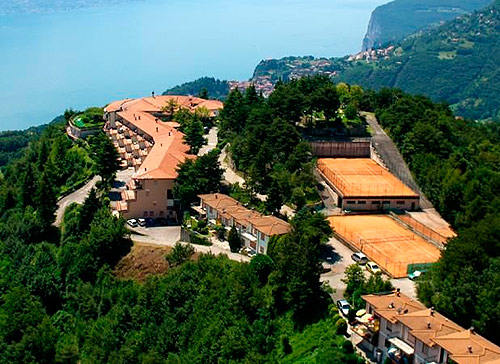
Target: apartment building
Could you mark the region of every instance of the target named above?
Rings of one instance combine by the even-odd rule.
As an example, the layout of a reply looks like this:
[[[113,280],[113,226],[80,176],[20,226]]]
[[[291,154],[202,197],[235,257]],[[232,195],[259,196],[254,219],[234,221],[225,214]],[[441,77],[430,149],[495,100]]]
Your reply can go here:
[[[500,364],[500,348],[479,335],[472,329],[467,330],[432,309],[427,308],[420,303],[396,291],[390,294],[372,295],[362,296],[366,303],[366,315],[358,319],[358,323],[353,325],[353,331],[363,338],[361,345],[366,349],[373,352],[375,357],[377,352],[381,354],[379,358],[382,362],[388,357],[393,363],[416,364],[444,364],[448,363],[467,364]]]
[[[220,101],[208,100],[187,96],[154,96],[139,99],[129,99],[113,102],[105,108],[105,131],[112,140],[119,153],[122,163],[122,167],[132,167],[136,171],[121,195],[121,200],[116,203],[116,210],[126,218],[135,217],[156,217],[177,218],[174,206],[175,202],[173,191],[177,174],[177,166],[188,158],[196,158],[189,154],[189,146],[184,143],[183,139],[184,135],[178,129],[180,125],[172,119],[172,112],[182,107],[193,112],[202,108],[208,110],[210,117],[215,117],[223,106]]]
[[[200,201],[200,206],[193,206],[193,210],[197,212],[202,217],[207,219],[210,224],[215,225],[219,224],[229,229],[233,226],[237,229],[243,241],[245,246],[249,247],[259,254],[266,254],[270,237],[285,234],[289,232],[291,228],[287,222],[273,216],[265,216],[255,211],[248,209],[239,202],[231,197],[220,193],[211,194],[199,195]]]

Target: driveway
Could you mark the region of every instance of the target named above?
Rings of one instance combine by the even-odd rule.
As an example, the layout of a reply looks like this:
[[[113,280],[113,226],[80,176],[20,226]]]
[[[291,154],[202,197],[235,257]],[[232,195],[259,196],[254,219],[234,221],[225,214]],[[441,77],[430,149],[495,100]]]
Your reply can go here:
[[[218,131],[217,127],[214,127],[210,129],[208,133],[205,137],[207,141],[207,144],[205,145],[199,150],[198,155],[199,156],[205,155],[216,147],[218,142]]]
[[[54,225],[59,227],[61,225],[64,215],[65,210],[69,205],[73,203],[77,203],[82,204],[88,195],[91,189],[95,186],[97,182],[101,180],[100,176],[96,176],[81,188],[66,196],[59,200],[57,204],[56,219]]]
[[[173,247],[180,239],[181,226],[171,226],[169,227],[157,227],[143,228],[145,227],[128,228],[131,232],[131,238],[134,243],[146,243],[156,245]],[[230,250],[225,248],[221,244],[216,244],[209,246],[193,245],[196,252],[203,253],[210,253],[216,255],[227,255],[229,259],[240,262],[249,262],[250,258],[239,254],[230,252]],[[188,244],[186,243],[180,242],[183,244]]]

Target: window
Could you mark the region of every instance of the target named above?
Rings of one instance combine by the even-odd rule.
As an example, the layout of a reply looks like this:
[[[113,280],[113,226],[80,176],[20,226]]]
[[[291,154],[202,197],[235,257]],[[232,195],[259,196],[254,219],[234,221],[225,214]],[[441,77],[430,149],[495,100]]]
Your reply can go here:
[[[173,192],[172,190],[168,189],[167,192],[167,199],[174,199]]]
[[[146,196],[149,196],[150,192],[150,190],[148,189],[144,192],[146,192]]]
[[[390,201],[384,201],[381,203],[386,204],[390,204]]]
[[[410,333],[408,333],[408,335],[407,339],[408,343],[413,344],[411,345],[415,345],[415,337]]]
[[[143,217],[147,217],[148,215],[148,211],[143,211]]]
[[[428,355],[429,353],[429,347],[427,345],[423,344],[422,345],[422,352],[424,355]]]
[[[388,321],[386,321],[386,327],[387,331],[392,332],[392,323]]]
[[[399,205],[404,205],[405,202],[403,201],[396,201],[396,204]]]
[[[347,204],[356,204],[356,201],[347,201]]]
[[[384,345],[386,348],[390,348],[391,344],[389,340],[390,339],[386,339]]]
[[[153,217],[154,215],[154,211],[150,211],[149,214],[150,217]]]
[[[379,201],[372,201],[372,205],[379,205],[382,203]]]
[[[164,215],[164,211],[160,211],[160,213],[159,213],[162,218]]]
[[[263,254],[264,254],[264,248],[265,247],[261,246],[259,248],[260,253]]]
[[[358,201],[358,204],[366,204],[366,201]]]

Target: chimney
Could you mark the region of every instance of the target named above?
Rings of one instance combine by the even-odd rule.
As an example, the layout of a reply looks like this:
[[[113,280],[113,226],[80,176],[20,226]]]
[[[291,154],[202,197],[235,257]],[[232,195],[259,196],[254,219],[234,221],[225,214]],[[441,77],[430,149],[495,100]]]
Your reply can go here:
[[[155,98],[155,93],[156,92],[152,91],[152,97]]]
[[[400,293],[400,288],[397,288],[396,292],[396,296],[399,297],[400,297],[401,291]]]
[[[392,302],[390,302],[389,307],[389,308],[393,309],[391,308],[394,308],[394,303]]]
[[[475,327],[473,326],[470,327],[470,332],[473,334],[475,334]]]
[[[219,198],[218,197],[217,193],[216,195],[215,193],[215,199]]]
[[[469,345],[468,347],[468,351],[471,355],[473,352],[473,350],[471,345]]]
[[[434,312],[435,313],[434,307],[431,307],[430,311],[430,315],[433,316],[434,316]]]
[[[157,126],[156,129],[157,134],[159,130]]]
[[[430,329],[431,329],[431,322],[427,322],[427,328]]]

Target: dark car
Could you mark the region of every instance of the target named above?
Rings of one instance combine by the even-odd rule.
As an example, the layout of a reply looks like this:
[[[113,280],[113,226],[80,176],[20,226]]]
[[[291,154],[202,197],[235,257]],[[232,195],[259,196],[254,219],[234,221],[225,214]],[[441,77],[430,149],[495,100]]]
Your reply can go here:
[[[154,218],[146,218],[145,227],[152,227],[156,226],[156,222]]]
[[[169,224],[167,219],[163,217],[161,217],[156,219],[156,224],[159,226],[168,226]]]

